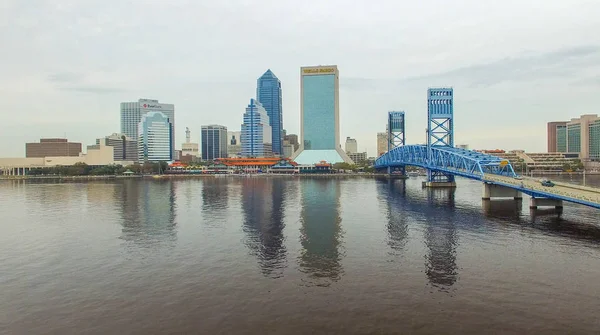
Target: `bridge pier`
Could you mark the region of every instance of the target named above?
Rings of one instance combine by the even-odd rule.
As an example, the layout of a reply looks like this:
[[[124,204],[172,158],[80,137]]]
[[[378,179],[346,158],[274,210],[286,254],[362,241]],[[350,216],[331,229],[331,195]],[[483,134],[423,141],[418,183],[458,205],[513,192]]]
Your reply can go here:
[[[557,209],[562,209],[563,207],[563,201],[558,199],[542,198],[536,198],[532,197],[530,200],[530,209],[536,209],[539,207],[554,207]]]
[[[493,184],[483,183],[483,193],[482,200],[490,200],[493,198],[512,198],[515,200],[522,200],[522,193],[515,189],[499,185]]]
[[[452,181],[453,182],[443,182],[429,181],[425,181],[423,182],[422,183],[422,187],[425,188],[455,188],[456,186],[456,182]]]

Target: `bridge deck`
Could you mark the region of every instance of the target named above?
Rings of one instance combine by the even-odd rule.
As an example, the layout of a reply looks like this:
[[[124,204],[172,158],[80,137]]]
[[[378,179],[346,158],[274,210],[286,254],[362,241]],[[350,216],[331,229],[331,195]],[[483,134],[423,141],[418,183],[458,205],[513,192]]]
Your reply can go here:
[[[502,184],[506,186],[518,189],[527,194],[532,194],[538,197],[549,197],[591,206],[596,208],[600,208],[600,189],[552,181],[556,185],[553,187],[546,187],[541,185],[540,180],[536,178],[526,177],[520,180],[510,177],[486,174],[483,178],[483,181],[498,184]]]

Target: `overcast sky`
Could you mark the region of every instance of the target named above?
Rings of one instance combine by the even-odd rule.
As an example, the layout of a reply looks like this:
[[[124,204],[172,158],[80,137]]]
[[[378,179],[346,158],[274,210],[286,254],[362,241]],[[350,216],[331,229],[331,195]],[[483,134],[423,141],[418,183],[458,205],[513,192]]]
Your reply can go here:
[[[274,0],[172,1],[76,0],[0,0],[0,89],[2,100],[0,131],[0,157],[23,157],[25,142],[45,137],[61,137],[91,145],[96,138],[120,131],[119,102],[148,98],[175,104],[177,149],[184,140],[186,125],[198,142],[201,124],[224,124],[231,130],[239,130],[245,106],[255,96],[256,79],[270,67],[283,83],[283,124],[290,134],[299,132],[299,67],[308,65],[337,64],[340,71],[341,144],[347,135],[357,139],[359,150],[375,156],[377,131],[385,131],[387,110],[404,110],[407,116],[407,143],[421,143],[425,141],[427,87],[452,86],[455,92],[455,142],[477,148],[523,149],[537,152],[546,150],[546,122],[600,112],[600,0],[424,0],[416,1],[394,0],[314,0],[296,1]]]

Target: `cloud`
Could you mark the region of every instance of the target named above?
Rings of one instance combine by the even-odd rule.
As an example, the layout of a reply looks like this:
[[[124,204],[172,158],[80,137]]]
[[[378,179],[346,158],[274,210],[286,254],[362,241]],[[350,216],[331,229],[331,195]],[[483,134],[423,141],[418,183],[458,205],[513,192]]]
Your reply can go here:
[[[105,94],[120,93],[127,92],[127,90],[125,89],[113,87],[91,87],[82,86],[78,87],[62,87],[59,89],[66,91],[70,91],[86,93],[101,94]]]
[[[56,73],[48,75],[47,80],[51,82],[58,83],[65,83],[80,82],[82,81],[84,77],[83,75],[78,73],[64,72],[59,72],[61,73]]]
[[[448,82],[463,82],[472,87],[487,87],[506,82],[529,82],[544,79],[573,79],[579,76],[580,72],[600,63],[600,45],[586,45],[553,51],[531,56],[511,57],[484,64],[478,64],[438,73],[408,78],[407,81]]]

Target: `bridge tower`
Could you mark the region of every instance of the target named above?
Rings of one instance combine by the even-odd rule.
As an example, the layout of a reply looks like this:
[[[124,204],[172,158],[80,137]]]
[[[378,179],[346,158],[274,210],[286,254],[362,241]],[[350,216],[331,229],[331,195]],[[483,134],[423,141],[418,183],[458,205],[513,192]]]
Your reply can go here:
[[[439,146],[454,147],[454,132],[453,109],[453,88],[429,88],[427,92],[427,153],[428,161],[432,161],[432,147]],[[454,175],[436,171],[428,170],[427,175],[427,181],[423,186],[430,187],[456,187]]]
[[[389,152],[393,149],[405,145],[405,111],[389,111],[388,114],[387,137],[387,151]],[[402,176],[406,175],[405,174],[405,167],[403,166],[398,168],[398,171],[400,171]],[[392,174],[392,168],[388,166],[388,174]]]

